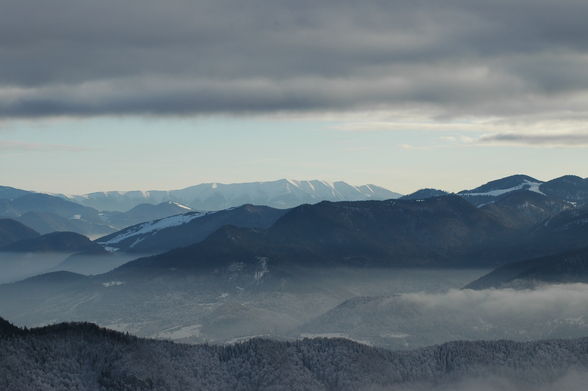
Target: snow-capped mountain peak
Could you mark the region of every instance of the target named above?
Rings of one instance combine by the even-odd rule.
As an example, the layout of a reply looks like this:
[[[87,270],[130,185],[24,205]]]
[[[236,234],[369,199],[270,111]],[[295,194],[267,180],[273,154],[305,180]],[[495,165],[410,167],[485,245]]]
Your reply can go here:
[[[82,195],[61,195],[63,197],[87,206],[93,207],[99,210],[118,211],[126,211],[140,204],[155,204],[171,201],[194,210],[219,210],[246,204],[266,205],[272,207],[285,209],[307,203],[316,203],[322,201],[336,201],[381,200],[397,198],[401,195],[381,187],[373,185],[354,186],[341,181],[332,182],[321,180],[305,180],[281,179],[275,181],[226,184],[216,182],[212,183],[205,183],[177,190],[126,191],[99,192]]]

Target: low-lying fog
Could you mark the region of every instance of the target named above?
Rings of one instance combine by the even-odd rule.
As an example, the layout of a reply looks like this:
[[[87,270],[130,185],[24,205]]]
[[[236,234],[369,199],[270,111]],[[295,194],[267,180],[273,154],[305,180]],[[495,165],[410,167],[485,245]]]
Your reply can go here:
[[[249,285],[243,285],[245,276],[210,274],[181,275],[129,280],[100,276],[90,281],[78,281],[72,286],[41,281],[25,287],[13,286],[6,292],[0,287],[0,315],[20,325],[34,326],[61,321],[91,321],[110,328],[142,336],[192,343],[228,343],[259,336],[286,339],[313,337],[341,337],[372,345],[395,349],[408,349],[456,340],[504,339],[525,340],[552,338],[581,337],[588,335],[588,284],[545,285],[532,290],[509,289],[476,291],[460,289],[488,271],[476,269],[341,269],[300,269],[273,279],[271,269],[261,280]],[[106,257],[87,263],[109,269],[123,259]],[[55,268],[56,258],[47,257],[44,266]],[[35,258],[27,259],[27,265],[34,264]],[[74,263],[80,268],[83,263],[78,260]]]
[[[435,344],[453,340],[505,339],[526,340],[552,338],[583,337],[588,335],[588,284],[566,284],[540,287],[532,290],[514,290],[510,289],[477,291],[452,289],[444,293],[407,293],[395,296],[359,297],[349,300],[298,328],[301,336],[321,336],[338,335],[375,345],[393,348],[406,348]]]
[[[91,321],[110,328],[142,336],[192,343],[229,343],[257,336],[285,339],[312,337],[344,337],[372,345],[395,349],[408,349],[455,340],[501,339],[524,340],[586,336],[588,332],[588,284],[574,284],[545,286],[532,290],[464,290],[460,288],[484,274],[487,270],[361,269],[345,269],[297,270],[294,277],[271,280],[271,270],[259,284],[244,288],[239,279],[211,274],[149,279],[121,280],[94,279],[91,283],[79,282],[71,289],[58,284],[57,288],[40,282],[21,291],[14,287],[6,294],[0,286],[0,315],[20,325],[32,326],[61,321]]]

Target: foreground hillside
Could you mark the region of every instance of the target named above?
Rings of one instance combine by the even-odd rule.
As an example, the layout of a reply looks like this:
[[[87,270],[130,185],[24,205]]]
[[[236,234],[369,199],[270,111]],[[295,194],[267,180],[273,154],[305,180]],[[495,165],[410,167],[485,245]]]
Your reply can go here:
[[[588,369],[588,339],[560,340],[520,343],[506,341],[486,342],[455,342],[408,352],[391,352],[339,339],[317,339],[292,342],[280,342],[258,339],[231,346],[191,346],[141,339],[100,328],[91,324],[64,324],[23,331],[0,319],[0,388],[7,391],[18,390],[221,390],[401,390],[450,389],[469,383],[472,389],[492,389],[492,383],[498,384],[500,390],[525,390],[556,389],[564,383],[568,390],[580,390]]]

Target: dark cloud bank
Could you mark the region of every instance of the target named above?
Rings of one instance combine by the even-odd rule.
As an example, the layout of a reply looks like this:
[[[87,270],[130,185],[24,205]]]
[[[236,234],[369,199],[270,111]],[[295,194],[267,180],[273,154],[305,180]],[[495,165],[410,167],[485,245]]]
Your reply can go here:
[[[585,22],[588,3],[574,0],[469,1],[317,1],[253,0],[249,1],[207,0],[133,1],[5,0],[0,15],[0,49],[3,55],[0,70],[0,116],[5,118],[144,114],[181,115],[220,113],[314,112],[370,109],[425,110],[439,116],[495,116],[504,117],[567,112],[584,117],[586,109],[583,97],[588,87],[588,26]]]

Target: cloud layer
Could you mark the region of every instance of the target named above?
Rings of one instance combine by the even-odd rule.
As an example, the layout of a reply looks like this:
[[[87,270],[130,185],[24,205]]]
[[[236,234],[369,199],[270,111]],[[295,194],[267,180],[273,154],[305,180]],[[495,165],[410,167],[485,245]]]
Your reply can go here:
[[[497,134],[482,136],[478,141],[483,144],[532,145],[541,146],[545,145],[560,146],[588,146],[588,132],[586,133],[574,133],[552,134],[524,134],[511,133]]]
[[[545,285],[532,290],[495,289],[478,291],[453,289],[443,293],[409,293],[393,296],[355,298],[345,302],[303,326],[300,330],[305,335],[321,336],[338,333],[358,341],[365,341],[392,349],[402,349],[433,345],[455,340],[495,340],[499,339],[524,340],[582,337],[588,333],[588,284]]]
[[[181,0],[136,2],[108,0],[99,2],[64,0],[5,0],[0,15],[0,49],[3,55],[0,70],[0,118],[117,115],[194,115],[216,113],[313,113],[375,110],[416,113],[418,118],[536,118],[588,117],[588,26],[585,22],[588,3],[575,0],[549,1],[544,0],[494,1],[467,0],[431,1],[320,1],[252,0],[245,3],[227,0]]]

